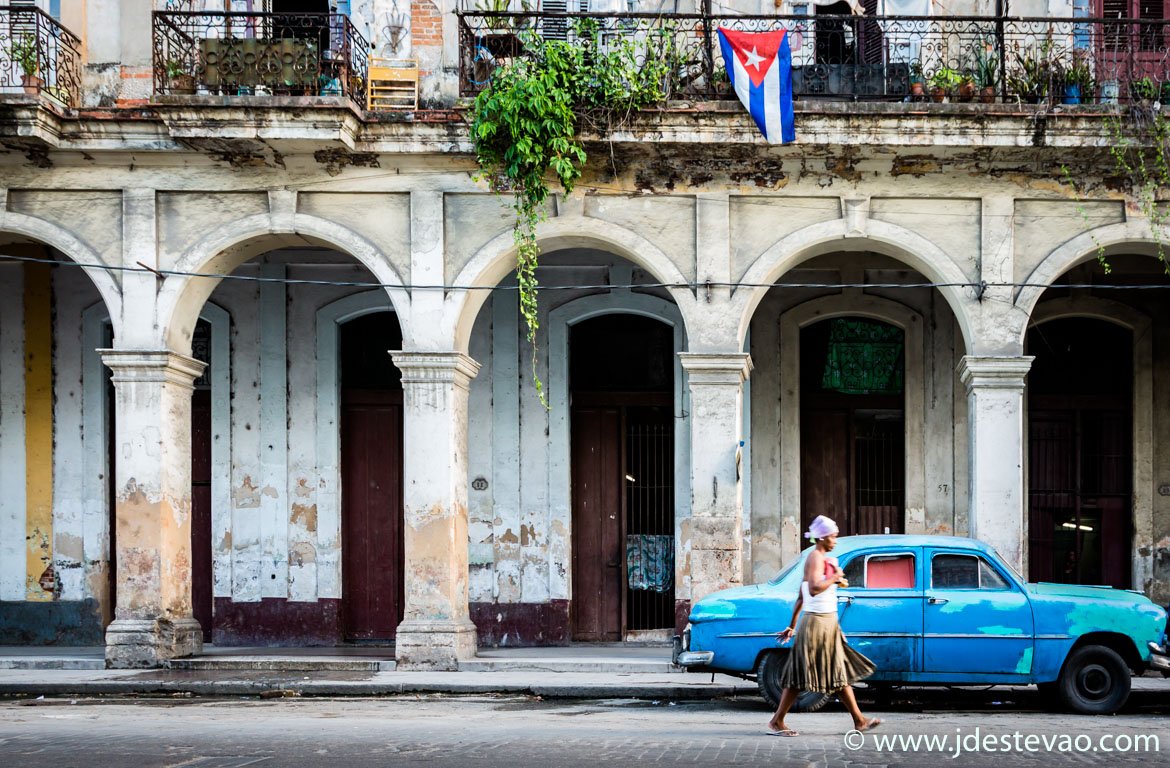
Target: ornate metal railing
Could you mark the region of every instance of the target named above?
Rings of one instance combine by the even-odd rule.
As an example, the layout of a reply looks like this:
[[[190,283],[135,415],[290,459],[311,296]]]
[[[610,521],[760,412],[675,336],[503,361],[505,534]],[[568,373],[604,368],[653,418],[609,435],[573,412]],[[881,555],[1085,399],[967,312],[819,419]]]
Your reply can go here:
[[[41,10],[31,7],[0,6],[0,92],[25,92],[46,94],[68,107],[76,107],[79,103],[81,76],[80,39]]]
[[[667,98],[732,98],[716,31],[720,26],[745,31],[787,30],[792,59],[795,97],[859,100],[965,100],[1080,103],[1149,100],[1170,99],[1170,22],[1128,19],[860,16],[726,16],[695,14],[584,14],[460,11],[461,93],[470,96],[485,88],[495,67],[527,52],[529,35],[574,42],[583,32],[580,18],[595,19],[599,47],[618,40],[632,40],[643,59],[668,57],[668,75],[663,85]]]
[[[153,54],[154,92],[159,95],[198,94],[237,96],[276,95],[344,95],[362,107],[365,103],[367,82],[369,44],[344,14],[296,14],[157,11],[153,15]]]

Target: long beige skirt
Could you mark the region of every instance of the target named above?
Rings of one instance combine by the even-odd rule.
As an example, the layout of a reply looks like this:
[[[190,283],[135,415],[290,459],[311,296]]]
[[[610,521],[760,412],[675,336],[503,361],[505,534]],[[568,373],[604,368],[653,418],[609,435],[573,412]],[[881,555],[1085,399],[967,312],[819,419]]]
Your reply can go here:
[[[828,694],[834,693],[874,673],[877,669],[871,661],[846,643],[835,613],[805,613],[801,615],[787,663],[781,674],[781,687]]]

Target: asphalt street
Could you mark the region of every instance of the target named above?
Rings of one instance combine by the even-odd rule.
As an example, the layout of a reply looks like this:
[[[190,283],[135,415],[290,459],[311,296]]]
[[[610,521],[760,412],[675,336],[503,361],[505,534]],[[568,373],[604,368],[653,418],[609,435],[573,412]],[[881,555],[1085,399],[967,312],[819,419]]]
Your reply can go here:
[[[0,766],[233,768],[237,766],[473,766],[480,767],[679,764],[687,765],[932,766],[1164,765],[1170,748],[1169,705],[1164,693],[1138,695],[1124,713],[1110,717],[1081,717],[1044,711],[1034,697],[1022,695],[1007,701],[1000,690],[959,693],[942,689],[912,696],[897,694],[882,706],[862,701],[867,710],[884,718],[884,725],[869,734],[847,734],[851,721],[837,703],[816,714],[791,715],[789,725],[802,733],[793,739],[765,735],[766,707],[755,697],[698,702],[641,701],[626,699],[591,701],[545,701],[535,697],[418,695],[373,699],[249,699],[163,698],[155,699],[49,698],[0,701]]]

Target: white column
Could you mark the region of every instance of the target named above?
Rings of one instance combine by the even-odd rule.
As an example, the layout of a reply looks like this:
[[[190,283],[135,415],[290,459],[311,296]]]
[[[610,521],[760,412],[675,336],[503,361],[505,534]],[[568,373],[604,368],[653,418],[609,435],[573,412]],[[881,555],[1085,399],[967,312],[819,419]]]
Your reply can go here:
[[[716,590],[741,584],[743,580],[742,545],[742,494],[737,469],[737,454],[742,436],[743,385],[751,370],[750,354],[742,353],[680,353],[681,362],[688,375],[690,398],[692,498],[690,525],[691,551],[691,603]]]
[[[192,384],[205,367],[202,362],[167,351],[113,350],[101,350],[103,362],[112,369],[115,389],[117,594],[115,617],[106,632],[106,658],[108,667],[155,667],[166,659],[199,653],[203,647],[200,625],[193,617],[191,602],[191,490],[190,417]]]
[[[1005,560],[1023,575],[1027,533],[1025,522],[1027,490],[1024,484],[1024,415],[1023,396],[1026,376],[1034,358],[1025,356],[981,357],[964,355],[958,367],[959,377],[967,389],[969,436],[969,535],[994,547]]]
[[[477,632],[468,615],[467,408],[470,381],[477,373],[480,365],[464,354],[453,352],[392,352],[393,360],[401,371],[404,394],[404,484],[405,604],[404,619],[397,629],[395,657],[400,669],[456,669],[460,659],[475,657]]]

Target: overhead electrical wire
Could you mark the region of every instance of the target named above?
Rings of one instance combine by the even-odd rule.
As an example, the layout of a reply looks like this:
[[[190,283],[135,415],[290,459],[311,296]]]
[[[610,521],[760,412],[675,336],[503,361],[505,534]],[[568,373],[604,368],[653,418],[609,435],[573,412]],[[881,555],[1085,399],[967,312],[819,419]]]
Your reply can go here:
[[[1128,284],[1088,283],[972,282],[855,283],[797,282],[754,283],[738,281],[694,281],[670,283],[658,282],[643,283],[551,284],[538,286],[540,291],[569,290],[646,289],[650,288],[698,290],[719,288],[866,289],[972,288],[982,294],[987,288],[1035,288],[1133,290],[1170,290],[1170,279],[1164,283]],[[519,291],[518,285],[504,283],[488,286],[445,284],[399,284],[364,281],[331,280],[252,275],[209,273],[151,268],[141,264],[133,266],[88,263],[39,257],[0,254],[0,261],[45,264],[56,266],[94,268],[110,272],[125,272],[154,275],[159,278],[174,276],[265,283],[281,283],[291,285],[311,285],[335,287],[358,287],[406,290],[479,291]],[[342,268],[355,265],[337,264]],[[599,265],[581,265],[585,268]]]

